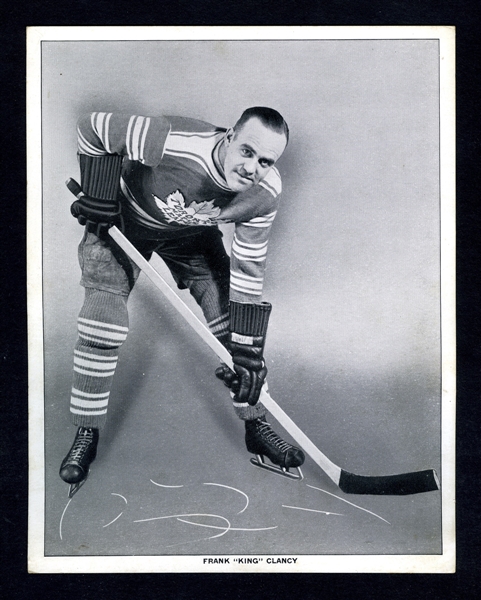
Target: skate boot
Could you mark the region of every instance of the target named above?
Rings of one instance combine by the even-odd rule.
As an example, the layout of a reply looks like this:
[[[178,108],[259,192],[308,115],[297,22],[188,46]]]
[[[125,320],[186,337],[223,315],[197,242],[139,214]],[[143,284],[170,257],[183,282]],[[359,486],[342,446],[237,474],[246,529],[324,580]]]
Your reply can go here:
[[[98,429],[79,427],[75,439],[71,448],[67,455],[62,462],[59,473],[61,479],[70,484],[69,499],[76,493],[85,482],[89,474],[89,467],[96,457],[99,434]]]
[[[258,418],[253,420],[245,420],[245,427],[246,431],[245,438],[246,446],[248,451],[256,455],[256,458],[251,458],[251,463],[256,466],[296,480],[302,480],[303,476],[299,467],[304,463],[305,456],[302,450],[284,441],[276,434],[265,420],[265,418]],[[273,465],[264,462],[264,456],[267,456]],[[288,470],[292,467],[296,468],[298,473],[293,473]]]

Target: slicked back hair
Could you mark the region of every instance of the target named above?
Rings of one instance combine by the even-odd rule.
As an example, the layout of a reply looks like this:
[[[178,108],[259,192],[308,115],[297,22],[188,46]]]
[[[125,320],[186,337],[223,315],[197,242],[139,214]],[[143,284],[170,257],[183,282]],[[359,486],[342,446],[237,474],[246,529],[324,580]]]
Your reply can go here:
[[[253,118],[259,119],[264,126],[280,134],[284,134],[286,138],[286,146],[289,140],[289,129],[286,122],[279,112],[271,108],[265,107],[252,107],[245,110],[232,129],[237,133],[242,129],[246,122]]]

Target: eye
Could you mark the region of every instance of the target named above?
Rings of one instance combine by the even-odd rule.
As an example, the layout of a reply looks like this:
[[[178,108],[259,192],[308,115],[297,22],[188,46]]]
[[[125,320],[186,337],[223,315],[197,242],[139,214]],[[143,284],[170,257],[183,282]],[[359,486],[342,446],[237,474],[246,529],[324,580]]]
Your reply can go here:
[[[243,156],[250,157],[252,154],[250,150],[246,148],[241,148],[241,152]]]
[[[272,164],[271,162],[267,160],[261,159],[259,162],[261,166],[261,167],[266,168],[270,167]]]

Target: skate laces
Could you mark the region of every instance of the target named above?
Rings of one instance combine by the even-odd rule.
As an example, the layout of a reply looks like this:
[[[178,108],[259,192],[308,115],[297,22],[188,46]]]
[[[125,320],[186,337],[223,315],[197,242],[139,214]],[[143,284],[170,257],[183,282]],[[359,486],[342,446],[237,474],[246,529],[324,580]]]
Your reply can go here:
[[[69,461],[78,461],[82,459],[84,454],[88,449],[94,438],[93,431],[90,429],[85,429],[78,433],[73,446],[69,454]]]
[[[259,433],[268,443],[272,444],[278,448],[282,451],[286,451],[294,447],[285,441],[277,435],[275,431],[271,428],[270,424],[264,421],[259,421],[257,427]]]

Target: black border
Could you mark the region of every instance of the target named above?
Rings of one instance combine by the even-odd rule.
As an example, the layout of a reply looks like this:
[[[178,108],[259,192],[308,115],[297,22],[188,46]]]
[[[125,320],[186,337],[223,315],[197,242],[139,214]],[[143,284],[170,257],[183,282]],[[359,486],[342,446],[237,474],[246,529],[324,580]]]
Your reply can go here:
[[[477,275],[480,271],[479,233],[481,229],[479,96],[480,1],[385,0],[358,1],[351,4],[346,0],[327,0],[310,4],[292,0],[269,4],[261,1],[193,3],[189,0],[180,0],[167,6],[100,0],[96,2],[58,3],[46,0],[21,4],[5,3],[1,27],[2,51],[2,178],[3,200],[1,226],[2,306],[1,356],[3,364],[0,473],[2,505],[1,526],[2,555],[0,587],[3,597],[22,598],[91,598],[114,597],[171,598],[186,600],[203,595],[222,598],[339,598],[345,595],[370,598],[476,598],[481,588],[478,572],[481,525],[478,487],[480,455],[479,437],[481,373],[481,324]],[[419,25],[456,25],[457,73],[457,327],[458,334],[457,416],[457,573],[453,575],[366,575],[362,574],[254,575],[189,575],[148,574],[138,575],[28,575],[26,571],[27,530],[27,342],[26,329],[25,136],[25,27],[42,25]]]

